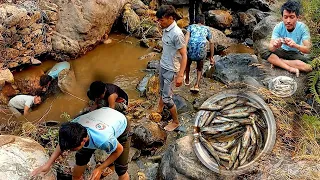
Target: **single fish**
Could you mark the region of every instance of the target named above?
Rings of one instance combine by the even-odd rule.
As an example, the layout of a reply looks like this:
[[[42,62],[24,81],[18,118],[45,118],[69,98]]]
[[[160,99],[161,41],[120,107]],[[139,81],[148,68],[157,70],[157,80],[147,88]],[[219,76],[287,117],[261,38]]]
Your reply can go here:
[[[202,106],[197,109],[199,110],[214,111],[218,111],[222,109],[223,107],[224,106],[216,105],[211,105],[207,106]]]
[[[228,110],[222,112],[223,115],[227,114],[231,114],[238,113],[246,112],[251,108],[253,107],[247,106],[243,106],[241,107],[236,107],[232,109]]]
[[[221,163],[220,164],[220,159],[216,151],[207,140],[200,135],[199,138],[200,141],[202,145],[206,148],[209,153],[214,159],[218,165],[219,167]]]
[[[217,146],[213,144],[212,143],[212,147],[216,150],[223,153],[228,153],[228,150],[223,148],[219,146]]]
[[[238,105],[242,105],[246,103],[247,101],[248,103],[248,99],[244,98],[240,98],[234,103]]]
[[[234,103],[231,104],[223,108],[221,111],[224,111],[235,108],[238,104]]]
[[[259,104],[252,102],[248,102],[244,103],[244,105],[250,106],[257,109],[263,109]]]
[[[220,159],[225,161],[229,162],[231,158],[231,155],[227,153],[218,152],[217,150],[217,153]]]
[[[256,143],[255,145],[251,145],[248,149],[247,154],[248,152],[246,159],[248,162],[252,161],[252,159],[254,159],[257,147]]]
[[[206,126],[210,125],[210,124],[212,121],[219,113],[215,111],[213,111],[210,115],[205,122],[204,126]]]
[[[243,159],[241,159],[240,164],[241,166],[245,164],[245,162],[249,161],[250,157],[251,159],[254,153],[255,149],[255,146],[257,145],[253,145],[251,146],[250,146],[246,152],[246,153]]]
[[[234,129],[229,131],[222,132],[218,134],[210,136],[210,138],[215,138],[215,139],[223,141],[224,140],[228,140],[233,138],[240,137],[244,134],[245,130],[243,127],[238,127]]]
[[[247,112],[243,112],[241,113],[227,114],[223,115],[223,117],[237,118],[241,118],[248,117],[250,114]]]
[[[230,170],[232,168],[237,159],[237,155],[238,149],[239,147],[240,149],[239,144],[242,144],[240,143],[239,142],[238,146],[234,147],[232,151],[231,150],[231,154],[229,164],[228,166]]]
[[[250,128],[250,132],[251,144],[252,144],[256,145],[257,144],[257,140],[256,133],[254,129],[255,128]]]
[[[210,114],[210,111],[205,111],[202,115],[200,119],[199,127],[203,127],[206,121]]]
[[[240,162],[238,157],[236,161],[234,164],[233,169],[237,169],[240,165]]]
[[[236,97],[228,97],[226,98],[225,98],[221,100],[219,100],[216,104],[221,106],[224,107],[230,104],[234,103],[239,99]]]
[[[232,122],[232,123],[223,124],[214,126],[215,127],[209,126],[211,127],[204,127],[200,128],[200,132],[207,134],[211,134],[213,135],[218,133],[221,132],[227,131],[235,128],[239,126],[240,124],[236,122]]]
[[[235,146],[238,142],[240,138],[238,137],[234,138],[231,142],[230,140],[227,145],[223,146],[223,148],[228,150]]]
[[[251,119],[247,118],[240,118],[242,119],[237,119],[233,120],[241,124],[242,125],[252,125],[252,123]]]
[[[250,139],[251,133],[251,129],[250,131],[251,126],[247,125],[246,127],[246,131],[243,136],[242,139],[241,152],[240,150],[239,160],[242,160],[243,159],[250,144],[251,137]]]
[[[235,121],[224,117],[218,116],[219,117],[215,117],[215,119],[211,122],[214,124],[226,123],[230,122],[234,122]]]

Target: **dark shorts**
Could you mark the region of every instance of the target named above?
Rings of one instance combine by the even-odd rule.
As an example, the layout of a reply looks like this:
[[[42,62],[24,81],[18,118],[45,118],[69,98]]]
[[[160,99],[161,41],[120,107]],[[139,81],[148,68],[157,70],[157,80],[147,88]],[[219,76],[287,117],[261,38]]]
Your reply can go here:
[[[197,69],[198,71],[202,71],[204,62],[204,60],[195,60],[197,64]],[[187,67],[190,67],[193,61],[193,60],[188,59],[187,63]]]
[[[127,126],[126,130],[116,139],[120,142],[119,143],[123,146],[123,151],[121,155],[114,161],[115,169],[116,172],[118,176],[120,176],[126,173],[128,169],[128,161],[130,145],[131,140],[131,136],[129,136],[130,126],[129,120]],[[89,162],[92,155],[94,153],[95,149],[91,149],[83,148],[77,152],[75,156],[76,160],[76,165],[81,166],[87,165],[88,161]]]
[[[276,55],[280,58],[287,60],[300,60],[306,62],[310,60],[310,58],[309,58],[300,52],[296,51],[287,51],[281,48],[280,48],[273,52],[266,50],[260,54],[263,59],[267,60],[270,56],[271,54],[275,54]]]

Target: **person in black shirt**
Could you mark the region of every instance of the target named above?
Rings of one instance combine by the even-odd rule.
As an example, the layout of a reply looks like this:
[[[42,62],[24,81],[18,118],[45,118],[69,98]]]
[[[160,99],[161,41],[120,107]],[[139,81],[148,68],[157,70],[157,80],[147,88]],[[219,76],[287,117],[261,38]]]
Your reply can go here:
[[[105,83],[101,81],[96,81],[92,83],[91,83],[90,87],[87,93],[88,98],[94,102],[92,106],[91,104],[90,111],[103,107],[109,107],[123,113],[126,111],[128,103],[128,96],[121,88],[116,85],[108,83]]]

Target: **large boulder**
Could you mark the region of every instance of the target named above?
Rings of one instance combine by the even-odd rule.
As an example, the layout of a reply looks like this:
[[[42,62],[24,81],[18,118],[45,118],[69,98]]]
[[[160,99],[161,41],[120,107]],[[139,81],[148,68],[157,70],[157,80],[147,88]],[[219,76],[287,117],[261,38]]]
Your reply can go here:
[[[247,10],[246,13],[249,14],[253,15],[256,19],[258,23],[263,19],[268,16],[272,14],[269,12],[264,12],[260,10],[253,8],[251,8]]]
[[[40,82],[40,78],[44,73],[44,72],[39,66],[35,66],[28,69],[28,71],[23,71],[16,74],[14,74],[15,80],[14,85],[16,85],[18,90],[23,94],[30,94],[35,95],[38,90],[41,89]]]
[[[244,82],[249,78],[247,77],[251,77],[253,78],[259,82],[264,79],[264,72],[259,68],[253,65],[254,63],[258,63],[258,60],[251,55],[249,54],[230,54],[226,56],[221,58],[215,58],[216,62],[215,64],[215,68],[214,72],[212,76],[225,84],[237,82]]]
[[[137,29],[140,24],[140,19],[139,17],[131,7],[131,3],[130,5],[129,3],[124,6],[124,10],[122,18],[122,21],[125,29],[128,33],[132,33]]]
[[[273,16],[268,16],[262,20],[257,24],[253,30],[252,36],[253,38],[254,44],[254,48],[256,53],[260,53],[264,51],[267,49],[270,39],[273,29],[279,21],[279,20],[277,17]]]
[[[53,36],[52,40],[57,42],[53,44],[53,49],[59,53],[65,54],[73,58],[80,54],[84,53],[91,49],[95,45],[102,41],[105,34],[109,33],[115,20],[119,15],[123,7],[129,0],[116,0],[118,1],[110,0],[90,0],[68,1],[57,1],[59,0],[53,2],[58,6],[58,11],[59,19],[56,25],[56,31],[64,37],[63,39],[68,39],[67,43],[56,43],[61,41],[61,36]],[[67,46],[70,44],[74,44],[70,50]]]
[[[132,140],[135,147],[143,151],[142,152],[142,153],[147,154],[149,154],[157,148],[161,146],[165,143],[167,136],[166,132],[159,127],[158,124],[149,120],[147,120],[143,122],[138,126],[134,127],[133,132],[133,136]]]
[[[30,173],[36,168],[44,164],[48,159],[45,149],[39,144],[33,140],[10,135],[0,135],[0,159],[1,163],[0,174],[2,180],[7,180],[30,179]],[[55,174],[52,170],[40,179],[47,180],[55,180],[57,179]]]
[[[233,40],[225,35],[224,33],[217,29],[209,27],[210,30],[212,34],[212,39],[214,43],[215,49],[215,51],[220,51],[222,48],[222,50],[230,46],[233,42]],[[208,46],[207,46],[208,48],[210,47]]]
[[[230,27],[232,23],[233,19],[232,15],[231,15],[230,11],[218,10],[209,10],[208,13],[206,23],[208,26],[221,29],[225,29]]]
[[[13,75],[9,69],[0,69],[0,89],[4,86],[5,82],[12,83],[14,82],[14,78]]]
[[[257,22],[256,18],[252,14],[243,12],[240,12],[238,13],[239,19],[241,23],[244,27],[246,29],[247,33],[251,35],[255,26],[256,26]]]
[[[192,147],[193,136],[189,135],[177,140],[175,144],[170,146],[169,147],[164,154],[161,161],[160,168],[160,175],[161,179],[167,180],[171,180],[190,179],[205,180],[209,179],[211,180],[220,179],[218,175],[207,168],[199,161]]]

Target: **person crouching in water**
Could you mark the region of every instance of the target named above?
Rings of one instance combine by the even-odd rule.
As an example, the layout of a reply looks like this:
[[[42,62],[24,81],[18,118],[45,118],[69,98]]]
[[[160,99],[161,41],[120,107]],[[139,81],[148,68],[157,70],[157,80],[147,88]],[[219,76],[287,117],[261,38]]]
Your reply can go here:
[[[41,104],[43,98],[39,95],[41,93],[36,93],[39,94],[35,96],[29,95],[17,95],[10,100],[8,104],[9,110],[17,117],[23,116],[22,115],[22,113],[25,117],[31,110],[31,108],[34,104],[35,105]]]

